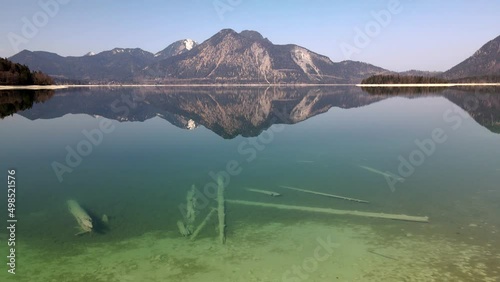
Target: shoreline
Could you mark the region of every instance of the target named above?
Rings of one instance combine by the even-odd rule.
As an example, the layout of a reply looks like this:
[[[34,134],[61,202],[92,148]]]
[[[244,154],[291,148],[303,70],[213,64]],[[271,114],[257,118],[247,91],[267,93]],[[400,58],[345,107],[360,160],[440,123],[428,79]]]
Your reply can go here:
[[[20,90],[24,89],[29,90],[52,90],[74,88],[105,88],[124,87],[122,88],[131,87],[129,88],[138,87],[156,87],[160,88],[169,87],[297,87],[326,86],[330,87],[337,86],[356,86],[356,84],[153,84],[120,84],[100,85],[95,84],[91,85],[49,85],[45,86],[41,85],[19,86],[15,86],[11,85],[0,86],[0,90]]]
[[[500,83],[438,83],[434,84],[355,84],[355,86],[362,87],[446,87],[465,86],[500,86]]]
[[[244,87],[312,87],[310,86],[319,87],[334,87],[345,86],[368,87],[374,88],[379,87],[385,88],[392,87],[440,87],[473,86],[500,86],[500,83],[445,83],[443,84],[160,84],[156,85],[146,84],[130,84],[96,85],[36,85],[22,86],[8,85],[0,86],[0,90],[55,90],[73,88],[93,88],[134,87],[156,87],[160,88],[165,87]]]

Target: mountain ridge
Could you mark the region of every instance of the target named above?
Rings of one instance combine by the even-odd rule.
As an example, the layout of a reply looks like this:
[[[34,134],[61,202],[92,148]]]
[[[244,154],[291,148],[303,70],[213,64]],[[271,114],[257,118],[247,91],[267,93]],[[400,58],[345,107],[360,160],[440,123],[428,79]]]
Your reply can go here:
[[[116,48],[91,55],[63,57],[57,54],[43,51],[33,51],[24,50],[10,58],[13,60],[46,72],[60,81],[70,81],[75,80],[98,84],[105,83],[141,83],[150,84],[179,82],[208,83],[260,83],[264,84],[277,83],[358,83],[364,76],[388,72],[387,70],[368,64],[354,61],[334,63],[328,57],[294,44],[276,45],[256,31],[246,30],[239,33],[231,29],[223,29],[200,44],[188,39],[177,41],[156,54],[137,48]]]
[[[111,91],[101,88],[88,89],[82,88],[63,90],[52,96],[51,100],[32,108],[33,101],[22,99],[23,95],[18,92],[11,91],[11,96],[7,95],[0,100],[0,111],[3,102],[7,104],[19,104],[11,110],[8,109],[4,116],[20,110],[20,115],[32,120],[57,118],[69,114],[87,114],[94,117],[99,116],[123,122],[131,121],[142,122],[157,117],[166,120],[179,128],[192,129],[202,125],[223,138],[232,139],[238,136],[255,137],[274,124],[295,124],[334,108],[353,109],[390,99],[388,95],[371,95],[359,87],[311,87],[289,88],[244,87],[232,88],[199,87],[195,90],[180,87],[154,88],[126,88],[119,91]],[[479,124],[492,132],[499,133],[500,117],[500,96],[488,93],[471,93],[463,95],[470,90],[448,89],[438,94],[434,93],[416,95],[403,93],[403,99],[418,99],[422,97],[444,97],[465,111]],[[130,107],[127,111],[118,111],[112,107],[107,107],[102,105],[112,105],[115,101],[123,99],[123,95],[133,98],[134,107]],[[477,106],[470,108],[470,98],[478,100]]]
[[[394,72],[363,62],[349,61],[333,62],[330,58],[295,44],[274,44],[258,32],[251,30],[244,30],[238,33],[232,29],[223,29],[199,44],[192,39],[185,39],[174,42],[162,50],[154,54],[139,48],[117,48],[97,53],[89,53],[83,56],[70,56],[64,57],[57,54],[43,51],[33,51],[24,50],[11,57],[12,61],[26,65],[35,70],[39,70],[52,76],[59,82],[73,83],[77,81],[87,84],[115,84],[119,83],[148,84],[174,84],[178,83],[207,84],[219,83],[224,84],[297,84],[356,84],[373,75],[388,74],[434,76],[454,81],[474,77],[487,77],[490,83],[500,77],[500,36],[488,42],[472,56],[445,72],[430,72],[414,70],[403,72]]]
[[[500,76],[500,35],[494,39],[490,40],[479,49],[471,56],[442,74],[445,79],[457,79],[473,77],[492,76]]]

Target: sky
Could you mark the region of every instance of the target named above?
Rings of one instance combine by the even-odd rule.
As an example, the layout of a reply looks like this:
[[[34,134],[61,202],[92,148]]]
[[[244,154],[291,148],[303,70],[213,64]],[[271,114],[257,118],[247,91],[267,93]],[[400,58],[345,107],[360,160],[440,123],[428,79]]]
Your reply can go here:
[[[403,71],[413,69],[433,71],[445,71],[469,57],[484,44],[500,35],[500,1],[494,0],[442,0],[365,0],[308,0],[147,0],[142,1],[120,0],[4,0],[0,12],[0,57],[9,57],[23,50],[54,52],[64,56],[81,56],[91,51],[96,53],[115,48],[139,48],[155,53],[177,40],[189,38],[201,43],[224,28],[231,28],[239,32],[248,29],[257,31],[276,44],[297,44],[317,53],[328,56],[334,62],[349,60],[361,61],[395,71]]]

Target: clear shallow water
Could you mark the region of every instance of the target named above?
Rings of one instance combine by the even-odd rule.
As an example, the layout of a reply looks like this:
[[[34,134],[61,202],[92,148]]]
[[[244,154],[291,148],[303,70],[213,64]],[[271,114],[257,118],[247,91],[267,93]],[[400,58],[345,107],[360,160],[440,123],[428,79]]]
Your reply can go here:
[[[55,264],[55,257],[62,256],[70,260],[85,253],[88,248],[111,248],[106,255],[118,254],[120,243],[137,240],[125,249],[146,252],[140,243],[153,234],[159,238],[170,238],[178,248],[189,247],[188,242],[178,234],[176,222],[183,217],[177,206],[185,201],[187,191],[194,183],[202,192],[215,181],[211,174],[226,170],[228,163],[237,164],[238,175],[232,176],[226,189],[226,198],[291,205],[429,216],[430,224],[424,224],[277,210],[255,207],[227,205],[227,247],[225,255],[231,256],[231,246],[262,242],[262,236],[240,234],[247,227],[280,224],[279,231],[295,225],[285,239],[298,244],[311,244],[311,239],[297,230],[312,223],[322,226],[373,228],[365,233],[380,234],[365,248],[370,249],[386,244],[398,249],[395,241],[414,239],[425,246],[426,240],[437,239],[461,247],[463,251],[487,249],[492,253],[479,257],[469,256],[470,270],[443,254],[439,267],[421,260],[415,269],[449,271],[450,277],[469,281],[473,277],[496,279],[499,274],[500,178],[500,138],[498,127],[500,120],[500,92],[493,90],[483,93],[455,90],[419,95],[371,95],[356,88],[332,88],[266,89],[177,89],[137,88],[63,90],[41,95],[49,99],[0,120],[1,178],[5,184],[7,168],[16,168],[18,181],[17,234],[19,252],[29,252],[25,259],[19,254],[17,279],[31,281],[34,274],[48,272],[45,277],[57,277],[72,270],[46,270]],[[71,198],[77,200],[97,220],[105,213],[110,219],[109,228],[88,236],[74,236],[76,223],[64,203]],[[221,262],[222,269],[209,271],[203,263],[210,258],[198,257],[198,269],[191,268],[162,272],[149,279],[163,281],[211,281],[196,275],[211,273],[213,279],[229,279],[225,269],[231,268],[232,259]],[[380,281],[399,281],[390,278],[391,272],[363,274],[370,268],[360,266],[347,273],[338,267],[339,281]],[[91,145],[79,163],[73,167],[66,162],[66,154],[89,140],[83,132],[98,132],[102,140]],[[285,281],[282,268],[257,264],[253,267],[275,269],[264,278],[244,270],[237,276],[244,281]],[[359,204],[282,189],[282,185],[366,200],[371,204]],[[83,280],[94,275],[105,281],[125,281],[112,276],[111,267],[96,273],[81,271],[68,276],[69,281]],[[214,219],[200,235],[199,239],[218,248]],[[312,274],[310,281],[325,281],[331,266],[321,266]],[[401,157],[409,162],[412,155],[414,162],[412,175],[400,175]],[[405,179],[391,188],[384,176],[373,170],[398,175]],[[247,191],[245,187],[275,191],[284,195],[276,198]],[[301,261],[306,257],[289,249],[282,258]],[[56,162],[73,170],[57,176],[52,166]],[[18,101],[15,95],[27,95],[9,92],[4,101]],[[139,266],[131,275],[154,271]],[[120,260],[108,259],[107,265],[120,265]],[[209,209],[203,208],[198,217],[200,222]],[[6,244],[2,238],[1,253],[7,253]],[[427,143],[427,154],[417,143]],[[352,260],[373,254],[368,251],[356,257]],[[2,202],[2,217],[6,217],[6,208]],[[274,252],[269,245],[269,254],[260,254],[264,258]],[[103,124],[107,124],[108,134],[102,131]],[[436,130],[441,133],[431,141]],[[89,261],[98,259],[87,254]],[[217,205],[211,200],[209,206]]]

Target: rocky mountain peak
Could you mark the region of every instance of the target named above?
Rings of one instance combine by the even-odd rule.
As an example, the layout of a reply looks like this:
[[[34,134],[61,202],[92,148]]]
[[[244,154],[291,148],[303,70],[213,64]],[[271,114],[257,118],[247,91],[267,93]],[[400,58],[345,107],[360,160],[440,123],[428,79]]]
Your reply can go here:
[[[263,40],[264,38],[259,32],[250,30],[242,30],[244,31],[240,32],[240,35],[247,38],[255,40]]]
[[[194,40],[190,39],[182,39],[184,40],[179,40],[171,44],[161,51],[155,54],[155,58],[159,60],[162,60],[167,59],[171,57],[179,55],[191,50],[198,45]]]
[[[363,78],[357,72],[362,72],[364,76],[384,72],[385,70],[366,64],[359,64],[354,62],[348,67],[342,70],[326,56],[322,56],[307,49],[293,44],[285,45],[276,45],[266,39],[257,31],[245,30],[239,33],[231,29],[223,29],[196,47],[196,50],[177,56],[173,56],[154,65],[143,75],[142,79],[147,82],[152,80],[156,83],[175,80],[189,80],[193,82],[210,82],[224,81],[238,83],[306,83],[310,82],[319,83],[345,83],[356,82]]]

